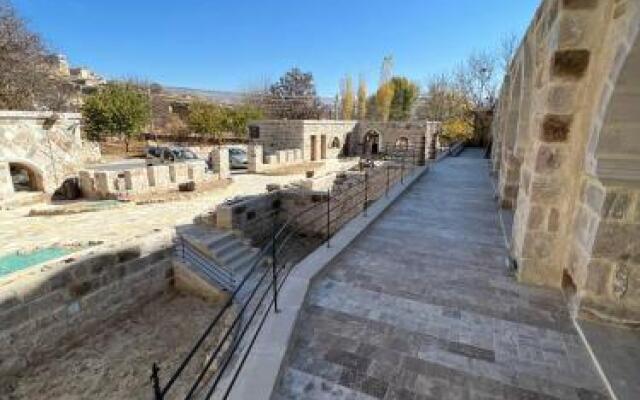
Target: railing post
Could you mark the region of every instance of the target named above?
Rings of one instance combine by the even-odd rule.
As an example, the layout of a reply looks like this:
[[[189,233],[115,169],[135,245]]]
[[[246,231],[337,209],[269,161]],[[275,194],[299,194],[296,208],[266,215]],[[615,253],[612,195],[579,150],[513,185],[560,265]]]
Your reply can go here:
[[[403,154],[401,161],[401,184],[405,183],[404,182],[404,171],[405,155]]]
[[[415,148],[412,148],[412,175],[415,171],[416,163],[415,151]]]
[[[331,222],[330,216],[331,208],[331,204],[330,189],[327,189],[327,221],[326,219],[327,224],[326,229],[327,227],[327,240],[326,238],[327,244],[327,248],[331,247],[330,246],[331,230],[330,226]]]
[[[180,236],[182,248],[182,259],[184,262],[185,258],[185,241],[184,236]]]
[[[386,172],[386,186],[385,195],[387,198],[389,193],[390,179],[390,165],[387,165]]]
[[[367,216],[368,200],[368,172],[366,168],[364,178],[366,179],[364,180],[365,186],[364,195],[365,197],[363,207],[364,214],[365,218]]]
[[[163,400],[163,395],[160,387],[159,370],[158,364],[154,362],[152,366],[152,374],[150,378],[152,382],[154,394],[154,400]]]
[[[272,279],[274,302],[274,312],[277,313],[279,312],[277,299],[278,295],[277,280],[277,230],[276,215],[274,214],[272,234]]]

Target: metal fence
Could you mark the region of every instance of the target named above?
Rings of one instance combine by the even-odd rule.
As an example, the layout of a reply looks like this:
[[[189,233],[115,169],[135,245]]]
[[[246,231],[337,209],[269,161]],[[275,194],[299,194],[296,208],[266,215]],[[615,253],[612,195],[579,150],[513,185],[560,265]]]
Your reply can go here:
[[[417,166],[416,148],[406,147],[400,150],[376,155],[376,159],[388,161],[382,166],[364,158],[360,166],[360,172],[343,185],[337,185],[320,196],[314,203],[285,219],[274,212],[271,216],[270,238],[260,249],[248,271],[235,287],[220,309],[175,370],[167,379],[162,380],[160,363],[152,364],[151,383],[155,400],[178,399],[227,398],[270,311],[279,312],[279,292],[296,262],[319,245],[331,246],[331,239],[342,226],[359,215],[366,217],[370,202],[387,195],[395,184],[403,184],[408,175],[414,174]],[[198,268],[207,268],[207,260],[182,241],[180,249],[174,253],[185,262],[196,262]],[[206,361],[195,378],[184,376],[187,366],[194,363],[197,353],[204,353]],[[214,331],[218,334],[214,346],[210,349],[205,348],[204,343],[212,338]],[[295,250],[302,240],[311,241],[302,253]],[[182,385],[176,385],[179,379],[193,378],[193,382]],[[232,323],[219,330],[231,312]]]

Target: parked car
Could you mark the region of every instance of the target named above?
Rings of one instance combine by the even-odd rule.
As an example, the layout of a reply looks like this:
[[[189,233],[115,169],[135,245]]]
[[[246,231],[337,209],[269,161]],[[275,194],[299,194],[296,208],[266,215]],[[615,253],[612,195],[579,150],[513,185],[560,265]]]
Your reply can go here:
[[[205,162],[205,160],[200,159],[195,153],[188,149],[180,147],[168,147],[155,146],[146,148],[146,162],[147,166],[168,164],[176,162],[196,162],[198,161]]]
[[[247,152],[241,148],[233,147],[229,149],[229,161],[231,169],[244,169],[248,168],[248,161]]]

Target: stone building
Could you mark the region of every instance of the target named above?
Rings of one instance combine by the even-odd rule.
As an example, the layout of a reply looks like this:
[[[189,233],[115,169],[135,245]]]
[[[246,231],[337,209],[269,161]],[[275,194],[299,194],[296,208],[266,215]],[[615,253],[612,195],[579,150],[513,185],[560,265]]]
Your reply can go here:
[[[304,161],[317,161],[345,156],[374,155],[392,147],[415,148],[419,155],[428,156],[427,152],[431,146],[426,145],[435,141],[438,123],[432,122],[384,122],[362,121],[324,120],[266,120],[252,122],[249,127],[249,139],[256,144],[261,145],[265,156],[292,149],[302,149],[302,157]]]
[[[69,176],[74,176],[85,163],[100,161],[100,152],[97,144],[83,140],[81,136],[81,114],[65,113],[18,111],[0,111],[0,198],[6,197],[18,190],[40,191],[51,193]]]
[[[640,112],[640,2],[612,0],[546,0],[540,6],[511,64],[503,85],[492,128],[493,144],[492,166],[497,178],[502,207],[515,210],[511,249],[520,280],[534,284],[562,287],[573,297],[574,311],[583,316],[595,316],[618,322],[640,322]]]

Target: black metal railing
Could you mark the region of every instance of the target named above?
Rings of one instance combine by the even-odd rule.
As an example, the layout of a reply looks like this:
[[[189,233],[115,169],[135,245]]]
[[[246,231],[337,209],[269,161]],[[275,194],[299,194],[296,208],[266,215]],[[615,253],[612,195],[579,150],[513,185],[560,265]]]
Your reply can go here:
[[[270,311],[279,312],[278,293],[296,262],[323,243],[330,247],[332,238],[341,227],[360,214],[366,217],[370,202],[387,195],[395,184],[404,184],[406,176],[414,173],[418,162],[414,148],[407,147],[400,151],[384,154],[379,158],[388,161],[381,165],[375,162],[361,166],[361,170],[337,183],[309,205],[284,217],[284,213],[275,212],[271,214],[270,239],[263,244],[250,267],[175,370],[165,382],[161,381],[162,366],[154,362],[151,371],[151,384],[155,400],[209,398],[218,391],[224,400],[228,397]],[[180,250],[175,254],[184,256],[186,262],[196,262],[201,269],[207,261],[205,256],[191,249],[182,241]],[[205,356],[205,361],[191,383],[177,385],[178,380],[190,378],[183,376],[187,367],[194,364],[196,357],[200,353]],[[310,241],[309,247],[301,246],[303,251],[297,251],[295,244],[304,240]],[[205,348],[205,341],[215,339],[215,343],[211,349]],[[223,323],[228,319],[232,320],[230,324]],[[264,217],[259,222],[265,224]]]

